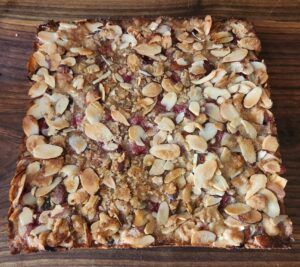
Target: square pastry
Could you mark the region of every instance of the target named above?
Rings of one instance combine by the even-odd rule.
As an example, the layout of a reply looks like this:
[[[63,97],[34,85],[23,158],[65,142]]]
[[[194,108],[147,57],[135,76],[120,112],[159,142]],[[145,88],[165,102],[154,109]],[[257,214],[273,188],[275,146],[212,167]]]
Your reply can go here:
[[[9,194],[11,205],[9,212],[10,246],[13,253],[65,248],[84,247],[113,248],[167,246],[191,246],[260,248],[289,247],[292,239],[292,224],[284,209],[286,179],[280,176],[283,170],[274,118],[270,110],[272,106],[268,84],[268,76],[264,62],[258,56],[261,46],[250,23],[240,20],[213,20],[209,15],[203,19],[195,17],[178,19],[162,17],[151,19],[135,18],[128,20],[77,21],[73,23],[52,22],[39,26],[33,53],[28,64],[32,85],[28,92],[32,100],[23,122],[25,136],[15,176],[12,180]]]

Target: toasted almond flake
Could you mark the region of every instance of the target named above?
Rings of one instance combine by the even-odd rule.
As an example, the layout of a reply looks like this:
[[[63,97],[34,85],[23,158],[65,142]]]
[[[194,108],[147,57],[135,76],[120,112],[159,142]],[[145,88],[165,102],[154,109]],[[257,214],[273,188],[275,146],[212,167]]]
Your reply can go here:
[[[47,144],[40,144],[36,146],[33,149],[32,153],[35,158],[44,159],[48,159],[55,158],[61,155],[63,151],[64,150],[60,147],[55,145]]]
[[[31,98],[35,98],[40,96],[44,94],[45,94],[46,90],[47,90],[48,86],[44,81],[39,81],[41,82],[36,82],[29,90],[28,94]]]
[[[216,239],[216,235],[213,232],[205,230],[201,230],[199,231],[193,230],[192,233],[191,240],[191,244],[194,245],[209,245],[213,243]]]
[[[133,54],[129,54],[127,58],[127,63],[129,67],[132,72],[135,72],[139,70],[141,64],[140,59],[136,56],[138,55]]]
[[[287,179],[284,178],[276,174],[273,174],[269,176],[270,183],[271,182],[275,183],[280,186],[281,189],[284,189],[287,183]]]
[[[208,207],[213,206],[220,203],[221,199],[221,197],[217,197],[206,194],[203,198],[203,201],[202,199],[204,206],[204,207]]]
[[[277,160],[271,160],[264,162],[262,165],[262,170],[267,173],[273,173],[271,174],[279,173],[281,171],[281,167]]]
[[[219,106],[215,105],[217,104],[211,103],[206,103],[205,106],[205,113],[214,120],[219,121],[217,122],[222,122],[224,121],[221,115]]]
[[[69,193],[73,193],[77,191],[79,184],[79,177],[77,176],[68,176],[63,182],[67,192]]]
[[[41,144],[45,144],[45,137],[40,135],[33,135],[29,137],[28,137],[26,141],[26,149],[31,153],[33,153],[33,149],[37,146]]]
[[[230,51],[230,47],[225,47],[227,48],[223,48],[210,50],[210,52],[213,56],[218,57],[218,58],[223,57],[229,54],[231,50]]]
[[[158,126],[158,128],[163,131],[171,132],[175,129],[175,125],[173,121],[170,118],[164,117],[159,121]]]
[[[255,210],[252,210],[248,212],[240,215],[238,217],[239,220],[243,222],[248,224],[252,224],[260,222],[262,220],[262,216],[261,213]]]
[[[80,175],[79,174],[79,167],[75,165],[66,165],[61,169],[60,173],[64,176],[72,177]]]
[[[190,68],[189,67],[189,72],[195,75],[201,75],[206,73],[206,71],[204,67],[204,61],[202,60],[198,60],[200,61],[193,62]]]
[[[227,31],[223,31],[219,32],[215,32],[211,34],[211,37],[213,41],[217,44],[229,43],[230,42],[233,40],[233,37],[231,33]]]
[[[262,143],[262,149],[272,152],[276,152],[279,146],[278,142],[276,137],[269,135],[266,137],[265,137]]]
[[[126,118],[121,112],[117,110],[113,110],[112,112],[111,110],[111,115],[113,119],[114,120],[123,124],[127,126],[129,126],[129,124]]]
[[[64,163],[64,159],[61,157],[59,158],[52,159],[46,160],[44,160],[44,175],[47,176],[51,176],[59,172],[62,168]]]
[[[163,89],[167,92],[171,92],[180,93],[182,91],[183,87],[182,83],[178,82],[179,83],[173,83],[173,81],[172,80],[168,78],[165,78],[163,79],[161,84]]]
[[[221,104],[220,109],[221,116],[226,120],[232,121],[239,118],[240,116],[236,109],[235,108],[232,104],[226,102]]]
[[[60,115],[64,113],[69,103],[69,98],[66,96],[62,96],[62,98],[61,96],[57,102],[56,102],[55,106],[55,110],[56,114],[59,114]]]
[[[157,54],[161,53],[161,46],[155,43],[151,43],[153,44],[142,44],[138,45],[135,47],[134,48],[138,54],[151,57],[155,56]]]
[[[79,76],[74,77],[72,82],[72,86],[78,90],[79,90],[83,89],[84,83],[84,79],[82,75],[77,75]],[[100,84],[99,85],[100,87]]]
[[[251,108],[257,104],[261,97],[262,93],[262,88],[260,87],[254,87],[245,97],[243,103],[245,108]]]
[[[62,180],[61,177],[57,177],[50,185],[42,187],[39,187],[35,192],[35,196],[37,197],[41,197],[46,195],[52,191],[61,181]]]
[[[238,46],[246,49],[251,50],[260,51],[261,45],[259,39],[254,37],[247,37],[243,38],[237,42]]]
[[[93,51],[87,48],[81,47],[71,47],[70,50],[70,52],[84,56],[88,56],[93,54]]]
[[[102,106],[99,102],[91,102],[87,107],[85,111],[86,117],[89,123],[93,124],[99,122],[102,118],[103,117],[105,112],[104,113],[104,109]]]
[[[41,42],[45,43],[47,42],[54,43],[58,38],[58,34],[55,32],[44,31],[40,31],[38,34],[38,38]]]
[[[88,32],[96,32],[100,30],[102,28],[103,24],[104,23],[98,22],[86,22],[85,24],[86,28],[90,31]]]
[[[238,49],[233,50],[230,54],[226,55],[222,60],[223,63],[233,62],[237,61],[241,61],[247,56],[248,52],[248,50],[246,49],[240,48],[236,48]]]
[[[185,174],[186,170],[183,168],[178,168],[171,170],[165,177],[164,179],[164,183],[169,183],[175,180],[181,176]]]
[[[214,123],[213,123],[207,122],[209,123],[206,123],[202,129],[200,129],[199,135],[201,136],[207,141],[213,138],[214,138],[217,133],[218,129],[216,127]]]
[[[150,153],[154,156],[161,159],[166,160],[173,160],[179,157],[180,153],[180,149],[178,145],[174,144],[158,144],[160,145],[155,145],[150,149]]]
[[[222,192],[224,192],[228,190],[229,188],[229,186],[226,180],[223,176],[219,175],[215,175],[211,181],[211,185],[216,189]]]
[[[146,216],[147,214],[145,210],[137,210],[135,211],[134,224],[137,228],[138,227],[144,226],[147,222]]]
[[[198,102],[194,101],[190,102],[189,106],[189,110],[195,115],[198,116],[200,113],[200,106]]]
[[[19,220],[21,225],[24,226],[29,224],[33,222],[33,212],[30,208],[26,207],[23,207],[22,211],[19,215]]]
[[[227,89],[222,89],[215,87],[213,87],[209,86],[204,89],[204,94],[205,98],[210,98],[216,100],[220,97],[223,97],[224,99],[228,99],[232,96],[231,95]]]
[[[32,116],[30,115],[28,115],[24,117],[23,122],[23,130],[27,137],[31,136],[32,135],[38,135],[39,131],[39,128],[37,120]]]
[[[100,180],[98,176],[92,168],[88,168],[86,169],[80,173],[80,181],[83,188],[83,189],[91,195],[93,195],[98,191],[100,184]]]
[[[46,122],[49,127],[54,129],[59,130],[69,127],[69,122],[64,119],[65,118],[59,117],[53,120],[49,120],[51,119],[45,118],[45,120]],[[50,135],[49,132],[51,131],[48,131],[48,135]]]
[[[245,138],[239,137],[237,140],[243,156],[246,161],[250,163],[254,163],[256,160],[256,154],[254,146],[251,140]]]
[[[277,198],[276,197],[270,190],[266,189],[261,189],[259,192],[259,194],[263,195],[266,199],[267,200],[267,204],[265,208],[263,210],[266,214],[272,218],[278,217],[280,213],[280,209]]]
[[[203,137],[195,135],[187,135],[186,138],[186,140],[188,144],[190,149],[195,150],[201,153],[205,153],[207,149],[207,143],[205,139]]]
[[[114,179],[110,176],[104,176],[104,179],[103,177],[102,183],[106,185],[108,187],[114,189],[116,189],[116,185]]]
[[[91,139],[95,141],[99,141],[103,143],[107,143],[113,139],[113,135],[109,128],[102,123],[98,122],[97,122],[93,124],[86,124],[84,130],[85,134]]]
[[[224,210],[228,215],[235,216],[243,214],[249,212],[251,209],[251,207],[243,203],[233,203],[235,204],[230,204],[226,206]]]
[[[71,67],[75,65],[76,63],[76,59],[73,57],[69,57],[65,58],[61,60],[61,64],[64,65]]]
[[[245,120],[241,120],[241,124],[243,125],[245,130],[247,134],[251,139],[255,139],[257,136],[257,132],[255,127],[249,122]]]
[[[69,139],[69,143],[73,150],[78,154],[82,153],[85,150],[87,146],[87,142],[86,141],[83,137],[76,135],[72,135]]]
[[[148,84],[142,88],[142,94],[147,97],[155,97],[159,95],[161,93],[162,89],[162,88],[160,84],[155,82],[152,82]]]
[[[214,160],[209,160],[202,164],[200,164],[195,168],[194,173],[194,180],[195,186],[199,187],[197,188],[202,188],[206,186],[207,182],[213,177],[215,172],[217,168],[217,162]]]
[[[245,198],[246,200],[248,199],[255,194],[260,190],[266,187],[267,179],[267,177],[263,174],[255,174],[251,176],[249,182],[249,188],[246,194]]]
[[[129,138],[134,141],[137,145],[142,146],[144,146],[144,144],[142,140],[143,139],[147,136],[146,135],[144,130],[141,126],[137,125],[134,125],[129,128],[128,133]]]
[[[209,15],[207,15],[204,19],[204,31],[205,35],[208,35],[210,32],[212,25],[212,17]]]
[[[216,76],[217,72],[218,71],[214,70],[212,71],[206,76],[205,76],[202,78],[198,80],[192,80],[191,82],[194,84],[199,85],[207,82],[214,78]]]
[[[79,28],[78,27],[76,24],[70,23],[61,22],[60,21],[58,30],[61,31],[65,31],[75,29]]]
[[[130,243],[133,247],[140,248],[147,247],[151,245],[151,244],[155,242],[155,240],[153,236],[151,235],[145,235],[145,236],[134,238]]]
[[[153,162],[153,163],[149,172],[149,175],[160,175],[164,173],[165,169],[164,170],[165,160],[157,159],[156,158]]]
[[[158,210],[156,220],[157,218],[157,223],[160,225],[165,225],[167,223],[169,216],[169,208],[168,203],[164,201],[165,202],[160,203],[159,209]]]
[[[164,96],[162,100],[161,99],[161,104],[165,106],[167,108],[165,109],[169,111],[173,108],[177,101],[177,94],[174,92],[169,92],[165,95]]]

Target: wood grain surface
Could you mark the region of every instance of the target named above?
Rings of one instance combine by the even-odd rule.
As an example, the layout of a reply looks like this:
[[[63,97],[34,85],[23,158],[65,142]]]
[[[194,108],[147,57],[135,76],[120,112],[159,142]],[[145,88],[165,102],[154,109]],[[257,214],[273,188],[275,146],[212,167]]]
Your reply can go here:
[[[200,266],[300,266],[300,178],[299,174],[300,162],[300,26],[300,1],[290,0],[257,0],[253,1],[239,0],[235,1],[185,0],[87,0],[81,1],[53,0],[0,0],[0,162],[0,266]],[[134,250],[76,250],[52,253],[48,252],[25,255],[10,255],[7,244],[7,228],[6,215],[8,207],[8,192],[10,180],[14,172],[20,144],[23,134],[21,128],[21,120],[24,115],[29,100],[26,94],[29,85],[27,77],[26,62],[31,51],[37,24],[49,19],[62,20],[69,20],[83,18],[111,17],[120,16],[124,17],[141,15],[145,16],[166,15],[180,16],[185,15],[204,15],[206,14],[227,17],[246,18],[254,23],[258,35],[262,42],[263,48],[262,56],[265,60],[268,67],[274,105],[273,109],[277,123],[283,161],[287,170],[285,175],[288,179],[286,203],[287,212],[292,218],[294,225],[294,234],[296,241],[291,250],[253,251],[239,250],[231,251],[212,249],[182,248],[163,248]]]

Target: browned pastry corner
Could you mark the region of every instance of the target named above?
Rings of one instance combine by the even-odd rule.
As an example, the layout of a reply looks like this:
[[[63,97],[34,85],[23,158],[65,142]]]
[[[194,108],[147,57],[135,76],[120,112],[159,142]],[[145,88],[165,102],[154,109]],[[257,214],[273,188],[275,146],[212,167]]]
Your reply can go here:
[[[10,244],[12,253],[79,247],[95,247],[99,248],[165,246],[202,246],[226,248],[288,248],[292,239],[292,223],[284,211],[285,186],[288,180],[280,176],[283,170],[273,113],[269,110],[272,106],[268,85],[268,76],[265,64],[258,56],[261,46],[250,23],[240,20],[213,20],[209,15],[202,19],[195,17],[178,19],[163,17],[152,19],[81,21],[72,23],[50,22],[39,27],[35,49],[28,66],[32,82],[29,92],[32,102],[23,121],[24,144],[9,194],[11,205],[9,212]]]

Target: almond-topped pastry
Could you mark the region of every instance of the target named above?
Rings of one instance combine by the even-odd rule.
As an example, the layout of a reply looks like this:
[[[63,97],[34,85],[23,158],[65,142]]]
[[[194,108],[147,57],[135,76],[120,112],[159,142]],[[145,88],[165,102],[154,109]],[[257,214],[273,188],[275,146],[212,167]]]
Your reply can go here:
[[[258,58],[260,42],[249,23],[239,20],[214,21],[209,15],[202,19],[196,17],[181,19],[170,18],[86,21],[63,23],[50,22],[40,26],[34,51],[28,65],[32,83],[28,92],[32,101],[23,122],[24,145],[15,176],[12,180],[9,194],[11,205],[9,212],[10,246],[13,253],[76,247],[109,247],[190,246],[262,248],[289,247],[292,239],[292,224],[284,209],[286,179],[281,177],[283,169],[273,114],[269,110],[272,106],[268,84],[268,76],[264,62]]]

